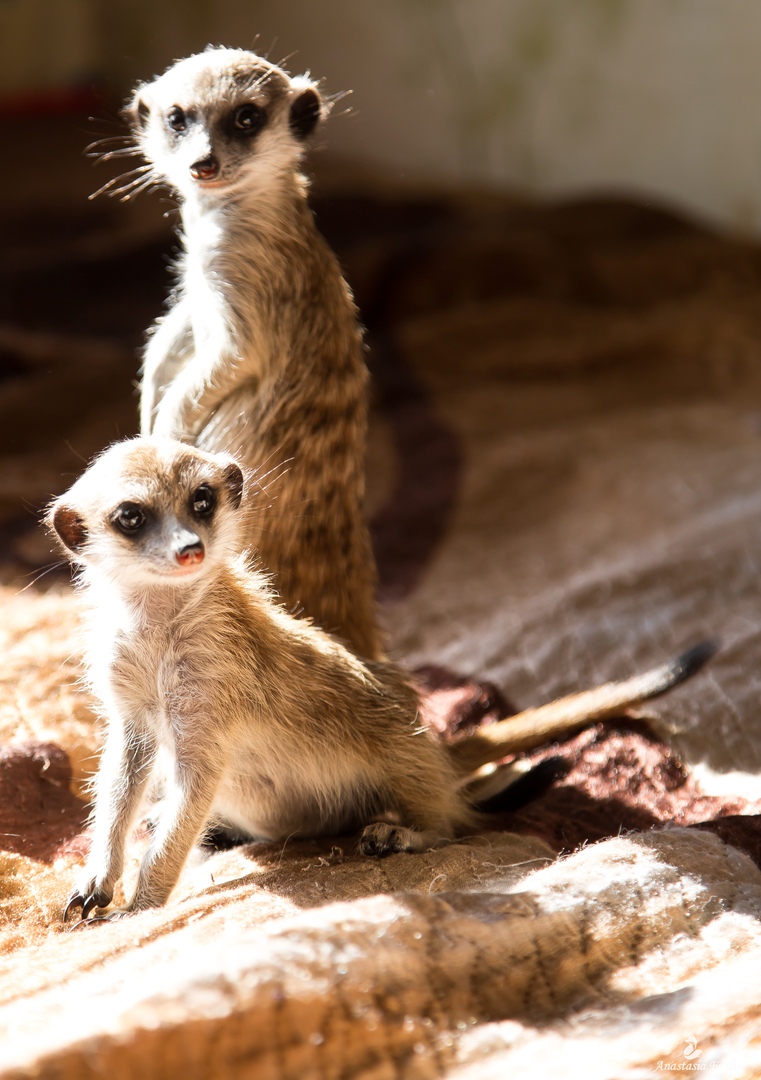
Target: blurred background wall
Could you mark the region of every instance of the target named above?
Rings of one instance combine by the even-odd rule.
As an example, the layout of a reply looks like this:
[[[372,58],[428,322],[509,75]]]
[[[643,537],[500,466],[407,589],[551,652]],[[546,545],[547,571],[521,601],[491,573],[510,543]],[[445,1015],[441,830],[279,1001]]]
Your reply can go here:
[[[332,152],[377,171],[449,184],[467,182],[546,193],[617,189],[674,201],[730,226],[758,232],[761,227],[761,4],[754,0],[264,0],[0,0],[0,105],[11,111],[37,94],[97,83],[119,98],[137,80],[162,70],[171,60],[212,42],[258,48],[277,61],[288,55],[291,70],[311,69],[330,92],[354,91],[339,107],[328,140]]]

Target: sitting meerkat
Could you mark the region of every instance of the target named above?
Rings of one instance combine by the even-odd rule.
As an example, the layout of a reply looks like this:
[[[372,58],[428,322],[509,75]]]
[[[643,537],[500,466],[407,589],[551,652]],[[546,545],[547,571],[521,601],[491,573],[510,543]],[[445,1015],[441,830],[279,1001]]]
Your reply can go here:
[[[106,908],[122,873],[126,838],[160,754],[169,764],[165,795],[128,912],[165,903],[192,846],[210,823],[248,837],[271,840],[360,831],[359,849],[367,855],[422,851],[478,828],[479,767],[660,694],[696,671],[714,649],[701,644],[671,664],[620,683],[612,683],[497,723],[453,744],[445,744],[419,723],[417,694],[400,668],[387,661],[363,661],[322,629],[288,613],[243,548],[247,536],[251,481],[231,456],[210,454],[172,440],[138,438],[113,445],[51,507],[46,520],[80,573],[89,619],[88,664],[90,681],[108,724],[95,790],[92,850],[64,914],[79,907],[84,920],[95,907]]]
[[[353,299],[335,257],[315,226],[300,165],[308,140],[330,109],[309,76],[295,77],[252,52],[212,47],[176,63],[154,81],[138,86],[125,112],[149,166],[134,182],[141,188],[156,182],[172,188],[180,200],[182,254],[177,264],[177,284],[167,312],[154,326],[145,351],[141,388],[141,434],[176,438],[207,450],[230,452],[252,469],[282,471],[271,487],[273,510],[248,516],[247,535],[287,607],[343,639],[358,655],[375,660],[383,654],[374,600],[376,570],[363,508],[368,385],[363,340]]]

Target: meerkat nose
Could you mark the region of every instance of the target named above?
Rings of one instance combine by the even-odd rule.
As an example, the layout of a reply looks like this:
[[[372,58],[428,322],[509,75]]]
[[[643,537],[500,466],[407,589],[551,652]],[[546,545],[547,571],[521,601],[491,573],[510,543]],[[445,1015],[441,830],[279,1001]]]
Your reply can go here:
[[[219,171],[219,164],[216,158],[212,154],[194,163],[190,167],[190,172],[194,179],[203,181],[214,179],[217,175]]]
[[[176,562],[181,566],[189,566],[201,563],[204,558],[204,547],[202,541],[198,540],[192,543],[189,543],[178,549],[175,554]]]

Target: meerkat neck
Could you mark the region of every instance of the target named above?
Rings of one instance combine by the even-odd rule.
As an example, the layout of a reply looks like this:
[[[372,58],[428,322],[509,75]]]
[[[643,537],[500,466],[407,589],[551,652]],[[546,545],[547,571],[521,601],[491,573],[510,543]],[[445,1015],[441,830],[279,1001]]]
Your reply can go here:
[[[211,353],[222,350],[238,355],[257,356],[258,378],[264,378],[282,362],[285,351],[277,347],[285,320],[309,318],[302,304],[284,303],[282,298],[295,295],[309,268],[320,259],[323,247],[304,194],[295,177],[261,193],[228,195],[224,200],[213,201],[201,193],[182,206],[184,254],[181,264],[182,289],[190,301],[197,349]],[[301,267],[302,274],[293,275],[294,261]],[[255,303],[245,301],[255,296]]]
[[[306,197],[306,184],[302,177],[293,174],[266,188],[242,189],[229,195],[223,200],[211,198],[202,191],[185,200],[180,208],[186,251],[202,257],[232,251],[244,250],[250,253],[258,247],[266,250],[271,261],[273,251],[295,244],[305,244],[317,230]]]
[[[87,588],[87,596],[91,606],[95,606],[108,611],[115,624],[121,628],[130,632],[143,628],[167,625],[188,614],[202,603],[207,592],[214,589],[220,573],[206,573],[201,580],[180,585],[159,582],[147,584],[139,581],[119,578],[95,568],[86,567],[82,575],[82,582]]]

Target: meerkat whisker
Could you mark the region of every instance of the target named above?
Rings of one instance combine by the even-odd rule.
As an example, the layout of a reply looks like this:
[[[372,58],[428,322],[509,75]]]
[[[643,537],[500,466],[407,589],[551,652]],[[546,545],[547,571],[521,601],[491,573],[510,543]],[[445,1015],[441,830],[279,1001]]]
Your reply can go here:
[[[133,186],[127,190],[125,194],[121,195],[119,201],[123,202],[127,202],[137,195],[153,187],[160,186],[160,181],[151,176],[144,180],[133,184]],[[111,192],[112,196],[118,192]]]
[[[139,149],[135,147],[130,147],[128,148],[119,149],[104,152],[97,155],[90,155],[92,156],[96,156],[100,162],[107,162],[113,159],[125,157],[134,157],[139,155]]]
[[[30,581],[19,590],[16,595],[21,595],[40,581],[44,577],[55,570],[67,565],[65,560],[59,560],[51,564],[36,571],[32,572]]]
[[[294,50],[282,58],[277,62],[277,67],[281,68],[285,68],[290,60],[296,55],[297,55],[297,51]],[[307,78],[310,76],[310,72],[308,71],[304,73]]]
[[[119,144],[115,147],[111,147],[104,149],[97,149],[106,139],[89,145],[84,152],[86,156],[101,163],[117,157],[131,157],[140,155],[140,149],[138,145],[131,140],[120,139]]]
[[[105,146],[110,146],[115,143],[121,147],[133,149],[139,153],[139,146],[131,135],[125,134],[114,135],[102,137],[95,140],[86,146],[83,152],[85,156],[99,158],[103,152],[99,148]]]
[[[258,470],[254,473],[254,481],[259,489],[265,492],[272,486],[278,482],[282,477],[288,473],[294,459],[290,458],[280,462],[265,472]],[[273,478],[266,484],[263,482],[270,477]]]
[[[111,179],[90,195],[88,197],[91,201],[102,194],[117,195],[127,190],[136,183],[141,182],[141,178],[145,173],[152,174],[152,167],[148,165],[143,165],[123,173]],[[135,177],[122,186],[116,188],[114,185],[118,184],[130,177]]]

